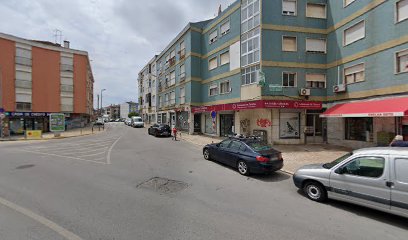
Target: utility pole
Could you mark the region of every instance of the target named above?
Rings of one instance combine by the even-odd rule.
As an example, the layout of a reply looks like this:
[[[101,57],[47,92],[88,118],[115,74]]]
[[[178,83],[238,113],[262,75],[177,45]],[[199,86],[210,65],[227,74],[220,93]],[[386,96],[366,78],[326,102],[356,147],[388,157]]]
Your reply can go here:
[[[103,92],[107,90],[106,89],[102,89],[101,92],[100,97],[101,101],[100,99],[101,103],[101,115],[103,115]]]
[[[100,104],[99,99],[99,94],[97,94],[97,109],[99,113],[100,111],[100,109],[99,102]]]

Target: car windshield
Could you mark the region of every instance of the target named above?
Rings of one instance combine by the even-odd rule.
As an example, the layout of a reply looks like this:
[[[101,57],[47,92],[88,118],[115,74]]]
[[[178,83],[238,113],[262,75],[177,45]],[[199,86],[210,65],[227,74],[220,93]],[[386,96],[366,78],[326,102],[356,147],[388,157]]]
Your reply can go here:
[[[247,142],[247,145],[253,149],[253,150],[258,151],[264,151],[271,150],[273,149],[271,145],[258,141],[254,141],[252,142]]]
[[[332,168],[339,163],[343,161],[352,155],[351,151],[350,153],[348,153],[335,160],[332,162],[324,164],[323,167],[327,169],[331,169]]]

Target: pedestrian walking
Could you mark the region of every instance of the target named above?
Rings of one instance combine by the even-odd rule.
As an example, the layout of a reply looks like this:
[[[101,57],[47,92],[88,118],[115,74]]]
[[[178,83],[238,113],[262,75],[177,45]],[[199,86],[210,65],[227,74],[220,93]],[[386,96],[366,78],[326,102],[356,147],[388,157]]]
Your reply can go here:
[[[173,138],[172,139],[176,141],[177,141],[177,128],[175,127],[174,126],[172,130],[173,134]]]
[[[403,136],[399,135],[396,135],[392,142],[390,144],[391,147],[408,147],[408,141],[405,141],[403,140]]]

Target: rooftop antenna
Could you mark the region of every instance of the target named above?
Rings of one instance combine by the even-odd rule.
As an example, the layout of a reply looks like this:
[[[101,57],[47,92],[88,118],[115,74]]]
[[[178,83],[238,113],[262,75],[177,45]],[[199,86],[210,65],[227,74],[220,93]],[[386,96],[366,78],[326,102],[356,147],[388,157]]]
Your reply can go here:
[[[60,44],[61,46],[62,40],[62,35],[63,37],[62,32],[62,31],[58,29],[55,29],[54,32],[55,42],[56,44]]]

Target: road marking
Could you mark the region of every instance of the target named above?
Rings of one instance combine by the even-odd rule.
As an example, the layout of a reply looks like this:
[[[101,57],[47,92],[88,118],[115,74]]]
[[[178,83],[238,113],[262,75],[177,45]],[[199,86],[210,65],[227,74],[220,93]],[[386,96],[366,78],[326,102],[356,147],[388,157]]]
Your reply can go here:
[[[104,162],[100,162],[92,160],[83,159],[75,157],[61,155],[46,153],[32,151],[24,150],[20,150],[22,151],[30,153],[32,153],[44,155],[58,157],[66,158],[82,161],[94,163],[106,165],[109,163]]]
[[[70,240],[83,240],[83,239],[53,222],[48,219],[38,215],[31,211],[15,204],[6,200],[2,198],[0,198],[0,204],[1,204],[13,210],[34,220],[35,221],[40,223],[64,237],[65,239]]]
[[[85,157],[95,156],[103,154],[105,154],[105,151],[97,153],[94,154],[84,155],[77,156],[80,158]]]
[[[111,164],[111,152],[116,144],[121,138],[123,136],[120,136],[112,145],[109,149],[108,151],[107,160],[107,164]]]

